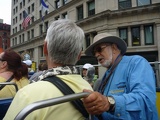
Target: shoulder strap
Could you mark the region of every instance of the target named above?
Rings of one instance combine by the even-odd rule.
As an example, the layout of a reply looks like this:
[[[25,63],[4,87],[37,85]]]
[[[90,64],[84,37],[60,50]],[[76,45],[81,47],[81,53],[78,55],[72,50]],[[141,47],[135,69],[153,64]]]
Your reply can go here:
[[[13,75],[5,82],[9,82],[15,77]],[[6,85],[1,85],[0,88],[1,91],[5,86]]]
[[[55,85],[64,95],[72,94],[75,93],[68,85],[59,78],[55,76],[50,76],[52,77],[48,77],[42,80],[47,81],[48,81]],[[79,110],[79,112],[81,112],[86,119],[87,117],[88,119],[89,115],[83,105],[82,101],[79,99],[75,100],[70,102],[75,106],[75,108]]]

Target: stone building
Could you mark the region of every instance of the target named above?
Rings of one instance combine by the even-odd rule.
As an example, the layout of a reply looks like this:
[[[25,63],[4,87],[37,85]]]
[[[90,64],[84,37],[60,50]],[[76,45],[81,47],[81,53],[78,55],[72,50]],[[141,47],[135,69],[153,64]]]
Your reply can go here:
[[[25,50],[30,54],[31,60],[38,64],[45,60],[43,52],[43,43],[46,33],[46,31],[51,22],[58,19],[70,19],[72,20],[85,31],[86,38],[84,42],[83,50],[92,43],[93,38],[97,33],[108,32],[112,34],[120,37],[127,43],[128,49],[126,55],[139,54],[146,58],[150,62],[159,61],[160,57],[159,52],[160,54],[160,1],[158,0],[43,0],[49,7],[49,11],[45,13],[44,22],[42,21],[41,16],[41,5],[40,0],[12,0],[12,4],[11,41],[11,47],[15,50],[22,54]],[[82,65],[87,62],[93,64],[97,64],[97,61],[93,58],[86,56],[83,53],[81,60],[76,64]],[[23,15],[25,10],[31,18],[31,20],[26,30],[22,29]]]
[[[1,53],[2,49],[4,50],[10,47],[10,25],[9,25],[5,23],[4,24],[2,19],[1,18],[2,22],[1,24],[0,22],[0,51]]]

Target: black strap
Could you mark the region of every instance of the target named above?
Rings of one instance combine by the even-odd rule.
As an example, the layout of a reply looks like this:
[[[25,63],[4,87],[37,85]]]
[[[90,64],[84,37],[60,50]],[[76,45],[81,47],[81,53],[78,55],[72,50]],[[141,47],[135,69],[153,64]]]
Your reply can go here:
[[[48,77],[42,80],[47,81],[48,81],[55,85],[64,95],[73,94],[75,93],[68,85],[59,78],[55,76],[52,76]],[[82,101],[79,99],[75,100],[70,102],[75,106],[75,108],[79,110],[79,112],[81,112],[86,119],[87,117],[88,119],[89,115],[83,105]]]
[[[5,82],[9,82],[15,77],[13,75]],[[1,91],[5,86],[6,85],[1,85],[0,88]]]

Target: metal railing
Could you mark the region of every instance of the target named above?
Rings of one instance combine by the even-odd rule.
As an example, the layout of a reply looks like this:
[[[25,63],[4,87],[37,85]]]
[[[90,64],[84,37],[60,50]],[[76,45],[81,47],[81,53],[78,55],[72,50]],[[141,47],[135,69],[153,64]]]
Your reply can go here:
[[[86,92],[82,92],[80,93],[72,94],[59,97],[55,98],[53,98],[49,99],[36,102],[33,103],[27,106],[18,113],[14,120],[24,120],[25,117],[33,111],[39,109],[46,107],[47,107],[58,104],[71,101],[82,98],[86,97],[91,93]]]

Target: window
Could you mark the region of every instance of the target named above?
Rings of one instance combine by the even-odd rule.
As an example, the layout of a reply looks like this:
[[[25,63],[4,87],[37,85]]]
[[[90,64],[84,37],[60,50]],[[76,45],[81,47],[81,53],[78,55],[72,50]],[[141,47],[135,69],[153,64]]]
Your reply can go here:
[[[19,43],[22,43],[21,39],[21,35],[19,35]]]
[[[20,13],[19,18],[20,21],[22,18],[22,13]]]
[[[24,39],[24,34],[22,34],[22,42],[23,44],[25,37]]]
[[[42,18],[42,11],[40,9],[39,14],[39,18]]]
[[[94,15],[95,13],[95,1],[92,1],[88,2],[88,16]]]
[[[66,4],[68,0],[63,0],[63,5],[65,5]]]
[[[86,40],[85,38],[86,45],[86,49],[91,43],[90,42],[90,34],[86,34],[85,36]]]
[[[44,34],[43,33],[43,25],[42,24],[39,26],[40,30],[39,28],[40,32],[40,35]]]
[[[31,38],[34,38],[34,29],[32,29],[31,32]]]
[[[28,14],[30,14],[30,7],[28,7]]]
[[[57,20],[61,17],[57,16],[56,15],[55,20]]]
[[[137,6],[139,6],[150,5],[151,4],[151,0],[137,0]]]
[[[133,27],[131,28],[132,40],[132,46],[139,46],[140,44],[140,27]]]
[[[153,28],[153,26],[151,25],[147,25],[145,26],[144,27],[144,32],[145,38],[144,36],[145,40],[145,45],[153,45],[154,43],[153,31],[154,33]]]
[[[31,18],[32,24],[34,21],[34,16],[32,16]]]
[[[25,0],[23,0],[23,6],[25,6]]]
[[[22,25],[20,23],[19,26],[19,32],[22,28]]]
[[[13,45],[17,45],[17,37],[15,37],[15,44]]]
[[[47,32],[48,26],[48,22],[49,21],[45,22],[45,32]]]
[[[55,3],[55,7],[56,9],[60,7],[60,0],[56,0]]]
[[[30,31],[27,32],[28,42],[30,39]]]
[[[18,7],[16,7],[16,14],[18,11]]]
[[[63,19],[67,19],[68,18],[67,13],[68,12],[62,14],[63,18]]]
[[[119,30],[119,34],[120,38],[124,40],[127,44],[128,46],[128,29],[126,28],[120,28]]]
[[[78,7],[77,8],[77,20],[79,20],[83,19],[83,5],[82,5]]]
[[[124,9],[132,7],[131,6],[131,0],[119,0],[118,4],[119,8],[120,9]]]
[[[32,5],[32,13],[34,10],[34,2]]]
[[[22,9],[22,1],[20,4],[20,9]]]
[[[40,46],[39,48],[40,52],[40,57],[43,57],[44,56],[43,47],[44,46]]]

